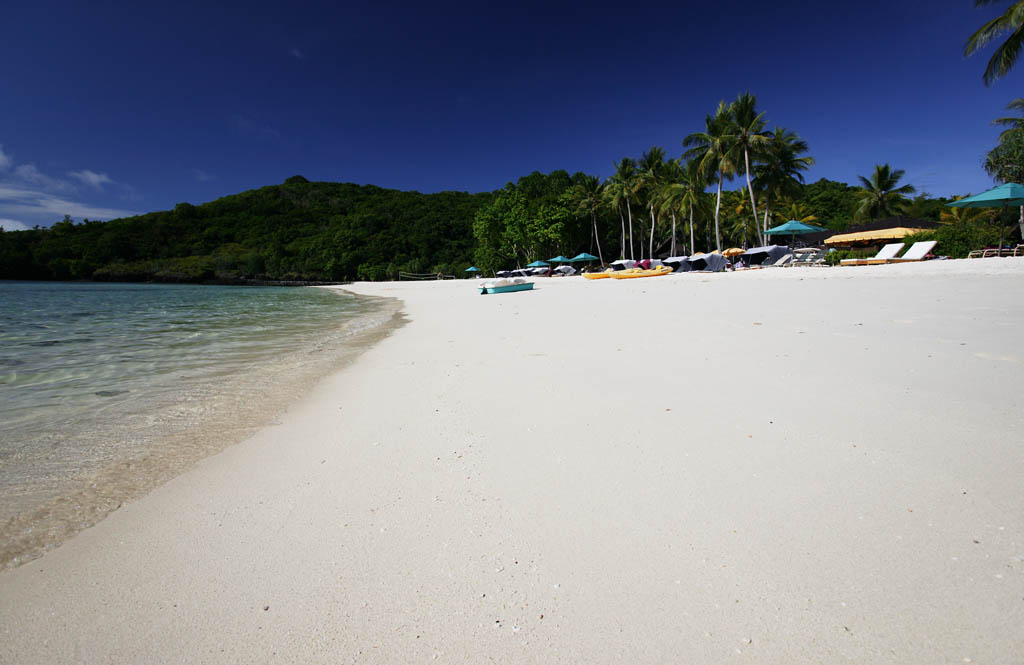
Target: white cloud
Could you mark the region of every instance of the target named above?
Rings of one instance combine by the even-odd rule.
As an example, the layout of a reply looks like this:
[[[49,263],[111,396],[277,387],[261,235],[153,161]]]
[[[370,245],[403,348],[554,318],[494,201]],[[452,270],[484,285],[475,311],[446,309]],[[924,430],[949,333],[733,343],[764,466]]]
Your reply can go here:
[[[304,60],[305,56],[298,48],[293,47],[289,52],[292,56],[298,60]]]
[[[15,186],[0,184],[0,211],[10,214],[31,215],[37,216],[46,215],[56,220],[66,214],[74,218],[109,219],[140,214],[133,211],[111,208],[73,201],[43,192]]]
[[[192,170],[195,177],[197,181],[204,182],[208,182],[216,179],[216,176],[207,172],[203,171],[202,169],[194,168]]]
[[[11,219],[0,218],[0,227],[5,231],[13,231],[28,230],[30,227],[22,222]]]
[[[0,217],[5,229],[27,228],[29,224],[49,225],[66,215],[76,218],[109,219],[140,214],[134,211],[108,207],[74,200],[77,188],[71,181],[52,177],[42,172],[32,163],[14,165],[13,160],[5,154],[0,153],[3,157],[5,169],[0,174]],[[90,187],[101,191],[104,184],[116,184],[108,175],[87,170],[67,174]]]
[[[87,169],[79,171],[74,171],[68,172],[68,175],[80,181],[84,184],[100,190],[102,190],[104,184],[113,184],[114,182],[106,173],[97,173]]]
[[[11,159],[8,155],[4,153],[2,144],[0,144],[0,171],[9,168],[12,163]]]
[[[73,190],[75,188],[71,184],[48,176],[39,171],[37,167],[33,164],[22,164],[14,168],[12,174],[12,181],[31,187],[36,187],[50,190],[61,191]]]

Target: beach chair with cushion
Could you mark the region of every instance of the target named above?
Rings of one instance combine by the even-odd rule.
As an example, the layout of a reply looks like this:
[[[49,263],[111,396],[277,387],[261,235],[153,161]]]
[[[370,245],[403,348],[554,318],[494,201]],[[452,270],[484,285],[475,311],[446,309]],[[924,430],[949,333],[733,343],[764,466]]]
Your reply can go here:
[[[812,266],[819,265],[823,262],[827,252],[826,250],[813,250],[799,253],[793,261],[792,266]]]
[[[828,254],[829,253],[827,249],[822,249],[817,252],[810,266],[819,267],[831,267],[827,260]]]
[[[902,257],[888,259],[887,263],[913,262],[925,260],[925,258],[937,244],[937,241],[925,241],[915,242]]]
[[[840,261],[840,266],[872,265],[883,264],[896,257],[899,251],[905,246],[904,242],[886,244],[873,258],[849,259],[844,259]]]

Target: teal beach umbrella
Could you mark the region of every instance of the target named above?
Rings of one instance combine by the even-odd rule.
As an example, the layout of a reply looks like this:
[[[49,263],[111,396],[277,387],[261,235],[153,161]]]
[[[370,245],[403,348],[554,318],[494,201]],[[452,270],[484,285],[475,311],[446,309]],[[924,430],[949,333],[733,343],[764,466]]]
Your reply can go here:
[[[474,266],[471,266],[464,271],[467,272],[480,272],[480,269]]]
[[[559,255],[553,258],[549,259],[548,258],[548,262],[553,263],[567,263],[571,262],[571,260],[561,255]]]
[[[1016,183],[1005,183],[981,193],[946,204],[949,207],[990,207],[1015,206],[1024,206],[1024,186]]]
[[[802,234],[822,232],[827,230],[827,229],[795,220],[790,220],[779,226],[767,230],[765,235],[776,235],[787,234],[791,235],[791,244],[794,239],[796,234]]]
[[[808,224],[794,220],[790,220],[780,226],[774,227],[765,232],[767,235],[786,234],[795,234],[814,233],[824,231],[827,229],[817,226]]]
[[[549,265],[548,263],[540,260],[538,260],[527,264],[527,267],[548,267]]]
[[[980,193],[945,205],[949,207],[970,207],[974,208],[1020,206],[1020,215],[1019,222],[1022,234],[1024,234],[1024,186],[1016,183],[1006,183]],[[1004,229],[1001,224],[999,228],[1000,236],[1000,247],[1002,249]]]
[[[598,257],[585,252],[580,254],[568,260],[570,262],[587,261],[598,260]]]

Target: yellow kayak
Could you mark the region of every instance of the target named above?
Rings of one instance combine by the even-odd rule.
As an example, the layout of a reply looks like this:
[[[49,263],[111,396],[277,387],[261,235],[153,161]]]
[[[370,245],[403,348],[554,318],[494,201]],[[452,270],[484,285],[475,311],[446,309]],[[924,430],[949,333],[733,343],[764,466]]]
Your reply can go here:
[[[607,270],[609,271],[583,273],[583,278],[592,280],[599,279],[604,279],[608,278],[612,276],[612,270]]]
[[[668,274],[674,271],[671,267],[662,265],[652,269],[647,270],[636,268],[611,273],[610,276],[615,279],[627,279],[659,276]]]

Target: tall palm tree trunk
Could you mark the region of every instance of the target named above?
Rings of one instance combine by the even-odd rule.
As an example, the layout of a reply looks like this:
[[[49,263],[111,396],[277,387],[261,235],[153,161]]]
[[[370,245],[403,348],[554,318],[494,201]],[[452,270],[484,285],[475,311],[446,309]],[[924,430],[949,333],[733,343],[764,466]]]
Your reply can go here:
[[[650,205],[651,216],[652,218],[651,231],[649,239],[649,259],[653,260],[653,253],[654,235],[655,229],[656,219],[654,211],[653,202]]]
[[[634,260],[635,255],[634,251],[633,232],[633,221],[629,199],[626,199],[627,204],[627,208],[629,224],[629,234],[630,256],[630,260]]]
[[[618,210],[620,217],[621,230],[620,241],[620,259],[626,259],[625,252],[626,232],[625,223],[625,219],[621,211],[621,206],[619,206]]]
[[[671,256],[676,256],[676,231],[677,225],[676,214],[673,209],[672,216],[672,231],[671,252]]]
[[[603,258],[603,254],[601,249],[597,226],[596,221],[596,214],[592,211],[592,217],[593,231],[594,237],[596,241],[600,263],[603,265],[604,263]]]
[[[689,219],[690,241],[689,254],[691,254],[695,251],[694,240],[694,216],[693,205],[692,200],[689,206]]]
[[[758,222],[755,198],[753,193],[750,175],[750,167],[749,152],[747,148],[744,148],[746,180],[752,208],[752,212],[754,224],[754,228],[758,229]],[[765,245],[763,232],[759,232],[758,235],[761,245]],[[763,231],[767,231],[766,227]]]
[[[717,191],[717,196],[715,214],[715,227],[716,247],[720,252],[722,248],[720,236],[719,221],[721,202],[723,180],[724,176],[720,170]]]

